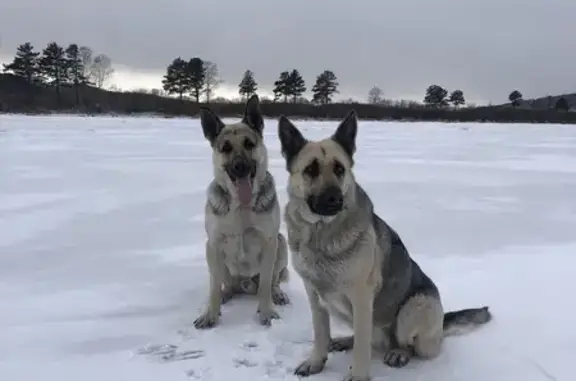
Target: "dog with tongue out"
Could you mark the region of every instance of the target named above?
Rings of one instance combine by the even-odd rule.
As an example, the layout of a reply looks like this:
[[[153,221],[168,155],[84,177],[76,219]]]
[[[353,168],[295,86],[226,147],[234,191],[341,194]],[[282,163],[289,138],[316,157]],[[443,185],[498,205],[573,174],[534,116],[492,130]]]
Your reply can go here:
[[[214,178],[208,186],[205,210],[206,257],[210,280],[208,302],[205,310],[194,322],[195,328],[202,329],[214,327],[220,321],[222,304],[241,294],[256,294],[258,302],[257,315],[261,325],[270,325],[273,319],[280,318],[273,305],[288,305],[289,297],[280,289],[280,284],[288,279],[286,238],[279,232],[281,217],[274,179],[268,169],[268,156],[263,137],[264,123],[257,94],[247,100],[243,118],[239,123],[226,124],[208,107],[201,108],[200,119],[203,132],[211,147]]]
[[[235,187],[236,194],[240,203],[240,207],[244,210],[249,210],[251,206],[253,191],[253,183],[256,173],[256,167],[257,163],[252,162],[251,160],[241,156],[236,156],[226,170],[228,175],[233,182]]]

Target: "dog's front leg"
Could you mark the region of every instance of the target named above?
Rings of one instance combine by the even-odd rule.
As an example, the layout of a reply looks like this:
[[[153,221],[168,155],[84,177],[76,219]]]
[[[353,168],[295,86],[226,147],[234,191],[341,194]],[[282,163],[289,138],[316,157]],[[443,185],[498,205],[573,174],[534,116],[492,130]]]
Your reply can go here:
[[[265,244],[263,250],[262,260],[260,266],[258,296],[258,314],[259,320],[262,325],[270,325],[272,319],[276,319],[280,317],[273,307],[272,296],[272,286],[274,267],[276,261],[278,242],[276,235],[265,240]]]
[[[295,369],[294,374],[301,376],[307,376],[321,372],[323,369],[327,360],[328,351],[330,343],[330,321],[328,312],[326,308],[320,304],[319,297],[311,285],[304,281],[305,287],[309,302],[311,312],[314,335],[314,344],[312,352],[308,359],[303,362]]]
[[[287,281],[289,276],[289,271],[287,267],[288,263],[288,253],[286,240],[282,233],[278,233],[277,254],[275,264],[274,266],[272,290],[272,300],[275,305],[285,305],[290,303],[290,297],[280,288],[280,283]]]
[[[358,282],[361,284],[354,284],[348,292],[348,296],[351,302],[353,311],[353,328],[354,342],[352,352],[353,361],[350,371],[343,381],[366,381],[370,379],[370,368],[372,352],[373,309],[374,295],[373,289],[367,284],[363,282]]]
[[[220,314],[222,299],[222,284],[224,280],[224,273],[225,269],[222,254],[212,247],[209,241],[206,244],[206,258],[210,277],[209,298],[208,305],[205,312],[194,321],[194,326],[198,329],[210,328],[216,325],[218,322]]]

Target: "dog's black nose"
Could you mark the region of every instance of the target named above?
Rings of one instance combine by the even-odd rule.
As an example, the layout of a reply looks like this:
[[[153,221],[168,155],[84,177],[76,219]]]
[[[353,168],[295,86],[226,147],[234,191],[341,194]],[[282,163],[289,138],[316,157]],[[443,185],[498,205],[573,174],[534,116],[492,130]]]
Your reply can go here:
[[[344,202],[342,192],[340,188],[335,186],[333,186],[325,189],[319,194],[316,196],[310,197],[308,201],[308,205],[313,212],[320,215],[329,216],[334,215],[338,213],[342,210]]]
[[[331,207],[338,206],[342,205],[343,201],[343,197],[342,193],[340,189],[336,187],[331,187],[327,189],[322,193],[322,202]]]
[[[235,177],[239,178],[243,178],[249,175],[250,171],[250,166],[244,160],[240,159],[234,161],[231,170],[232,168],[232,173]]]
[[[320,196],[320,203],[324,204],[329,207],[341,207],[343,202],[343,196],[340,188],[336,187],[329,187],[322,192]]]

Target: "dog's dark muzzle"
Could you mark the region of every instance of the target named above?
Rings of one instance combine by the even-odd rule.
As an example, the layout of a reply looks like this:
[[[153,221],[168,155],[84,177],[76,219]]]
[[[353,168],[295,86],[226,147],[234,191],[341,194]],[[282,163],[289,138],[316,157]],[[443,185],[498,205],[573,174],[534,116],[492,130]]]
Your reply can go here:
[[[249,176],[254,178],[256,170],[256,166],[252,163],[244,158],[240,157],[236,157],[226,168],[226,170],[232,181],[245,178]]]
[[[333,186],[325,189],[317,195],[313,195],[308,197],[307,202],[310,209],[313,213],[324,216],[332,216],[338,214],[343,208],[344,203],[342,191],[339,187]]]

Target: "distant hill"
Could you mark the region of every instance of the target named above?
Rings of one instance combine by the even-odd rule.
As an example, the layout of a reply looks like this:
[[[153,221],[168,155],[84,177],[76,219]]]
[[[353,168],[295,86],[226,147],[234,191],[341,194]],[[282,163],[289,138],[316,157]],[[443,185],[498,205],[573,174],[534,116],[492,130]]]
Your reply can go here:
[[[91,114],[154,114],[166,116],[197,116],[202,103],[196,103],[187,99],[180,99],[141,92],[123,92],[106,90],[87,85],[80,85],[77,89],[70,85],[62,85],[59,94],[53,86],[34,84],[30,84],[22,78],[9,74],[0,74],[0,112],[23,113],[44,113],[61,112]],[[529,107],[530,101],[525,101],[520,108],[507,105],[453,108],[447,107],[439,108],[413,103],[404,103],[381,105],[362,103],[333,103],[322,105],[301,102],[291,103],[262,101],[262,111],[267,117],[289,116],[297,118],[336,119],[343,118],[352,108],[356,110],[360,118],[377,120],[468,122],[527,123],[567,123],[576,124],[576,112],[566,112],[547,107],[549,98],[543,98],[534,102],[543,107]],[[211,102],[210,106],[219,114],[226,117],[237,117],[242,115],[244,108],[243,103],[221,101]]]
[[[567,94],[552,96],[543,97],[531,99],[525,101],[533,108],[543,109],[546,108],[554,108],[557,102],[561,98],[565,98],[568,104],[572,109],[576,108],[576,93],[570,93],[572,94]]]
[[[571,111],[576,111],[576,93],[572,93],[570,94],[565,94],[550,96],[528,99],[522,101],[519,107],[527,109],[529,108],[534,109],[541,110],[550,109],[554,109],[559,99],[565,98]],[[489,107],[513,107],[510,102],[502,104]]]

